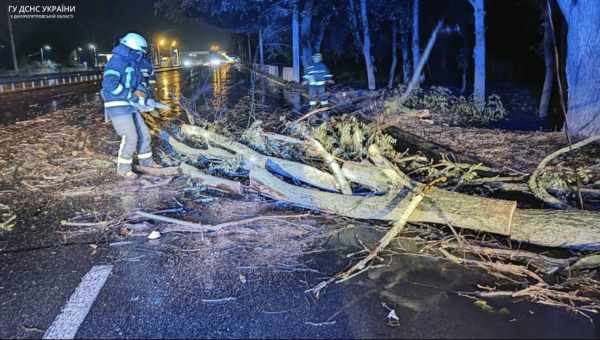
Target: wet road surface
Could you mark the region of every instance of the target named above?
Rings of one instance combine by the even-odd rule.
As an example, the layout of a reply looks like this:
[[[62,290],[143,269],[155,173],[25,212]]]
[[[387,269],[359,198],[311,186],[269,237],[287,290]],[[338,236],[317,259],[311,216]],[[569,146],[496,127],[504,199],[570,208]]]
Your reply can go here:
[[[486,309],[455,292],[475,290],[475,284],[490,281],[483,274],[434,259],[400,255],[385,257],[389,267],[373,270],[343,284],[330,286],[318,299],[304,292],[348,264],[347,254],[356,250],[357,238],[370,245],[382,235],[368,227],[345,228],[325,237],[314,230],[292,233],[294,227],[281,225],[291,231],[287,240],[270,240],[274,233],[258,228],[256,237],[242,240],[230,235],[203,237],[199,235],[169,234],[152,241],[143,236],[135,236],[122,240],[99,240],[93,235],[66,246],[54,239],[44,247],[0,243],[0,338],[40,338],[61,312],[87,273],[97,265],[113,265],[111,272],[77,331],[77,337],[188,338],[292,337],[297,338],[404,337],[595,338],[600,336],[596,326],[587,319],[553,308],[504,300],[491,301]],[[212,105],[223,105],[224,101],[237,101],[240,92],[247,91],[247,82],[242,82],[245,75],[232,69],[194,77],[188,70],[159,73],[157,97],[171,102],[170,95],[206,96]],[[67,100],[51,104],[52,94],[41,97],[16,98],[12,107],[20,107],[33,115],[25,106],[37,100],[42,111],[72,104]],[[73,89],[72,100],[98,101],[96,88]],[[301,245],[304,253],[291,259],[281,255]],[[390,312],[392,308],[400,320],[390,323],[387,318]],[[241,210],[242,202],[226,206],[229,211]],[[320,233],[333,232],[328,225],[323,224]],[[273,87],[269,93],[290,97]],[[282,98],[276,105],[295,106]],[[279,253],[272,260],[264,254]]]

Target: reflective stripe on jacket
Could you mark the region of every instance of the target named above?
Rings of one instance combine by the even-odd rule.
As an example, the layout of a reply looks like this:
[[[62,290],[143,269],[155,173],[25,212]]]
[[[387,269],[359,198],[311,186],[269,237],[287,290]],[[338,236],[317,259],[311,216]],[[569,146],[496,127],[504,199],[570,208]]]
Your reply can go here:
[[[333,77],[330,72],[328,68],[322,63],[316,63],[305,68],[305,73],[304,77],[309,83],[309,85],[313,85],[317,86],[325,84],[327,80],[331,79]]]

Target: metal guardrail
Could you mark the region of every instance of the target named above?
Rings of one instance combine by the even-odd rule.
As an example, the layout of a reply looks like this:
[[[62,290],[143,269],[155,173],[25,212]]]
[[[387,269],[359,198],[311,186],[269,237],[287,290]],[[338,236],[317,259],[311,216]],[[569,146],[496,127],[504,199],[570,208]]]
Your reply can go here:
[[[101,68],[96,70],[57,73],[37,74],[28,76],[16,77],[0,77],[0,94],[10,93],[35,90],[65,85],[86,83],[91,82],[99,82],[102,78],[102,72]],[[171,66],[169,67],[155,69],[159,72],[175,70],[181,68],[180,66]]]
[[[101,70],[94,70],[90,71],[82,71],[58,73],[39,74],[21,77],[0,77],[0,94],[32,90],[57,86],[99,81],[102,77]]]

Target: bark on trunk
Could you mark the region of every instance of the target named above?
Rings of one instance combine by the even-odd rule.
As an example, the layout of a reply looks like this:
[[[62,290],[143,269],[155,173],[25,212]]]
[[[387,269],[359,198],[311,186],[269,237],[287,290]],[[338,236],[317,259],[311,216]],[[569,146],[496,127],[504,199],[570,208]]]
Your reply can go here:
[[[371,41],[370,37],[368,17],[367,4],[367,0],[360,0],[360,9],[362,25],[363,39],[363,56],[364,56],[368,82],[368,90],[376,90],[376,85],[374,71],[374,67],[371,52]]]
[[[481,110],[485,107],[486,87],[486,48],[485,25],[485,0],[471,0],[474,9],[475,29],[475,46],[473,55],[474,61],[474,101],[477,107]]]
[[[292,11],[292,34],[293,56],[293,76],[296,83],[300,82],[300,39],[299,18],[298,1],[294,1]]]
[[[387,86],[390,90],[393,87],[396,70],[398,61],[397,54],[397,27],[398,23],[394,20],[391,22],[392,30],[392,44],[391,48],[392,52],[392,61],[389,72],[389,77]]]
[[[311,42],[311,36],[312,22],[314,2],[313,0],[307,0],[304,6],[302,15],[301,28],[301,39],[302,51],[301,49],[303,69],[312,64],[312,54],[313,54]]]
[[[412,47],[413,69],[413,75],[416,71],[421,58],[420,43],[420,0],[413,0],[412,3]]]
[[[544,16],[544,39],[543,44],[545,68],[545,77],[538,112],[539,118],[545,119],[548,115],[554,78],[554,60],[553,43],[551,27],[548,18],[547,12]]]
[[[568,91],[568,115],[567,119],[569,132],[573,135],[583,137],[600,134],[600,81],[600,33],[600,7],[597,0],[580,0],[576,1],[558,0],[559,5],[568,24],[566,72]]]
[[[259,30],[259,61],[260,65],[264,65],[264,54],[263,35],[263,31],[261,27]]]
[[[401,42],[400,40],[401,47],[403,66],[403,83],[408,84],[412,75],[412,68],[410,56],[410,34],[409,11],[408,0],[402,2],[403,6],[401,10],[400,25],[400,34]]]
[[[320,52],[322,44],[325,34],[327,28],[330,22],[332,14],[326,14],[322,19],[319,25],[319,29],[316,38],[315,37],[314,50],[316,52]]]
[[[7,17],[8,23],[7,21],[8,27],[9,36],[11,47],[11,55],[13,64],[13,68],[16,73],[18,73],[19,69],[18,64],[16,52],[16,48],[14,40],[14,36],[11,17],[10,16],[11,14],[7,12]]]
[[[470,60],[472,55],[469,36],[466,32],[467,30],[463,27],[462,31],[463,40],[462,63],[462,72],[461,95],[466,96],[468,85],[468,76],[471,64]]]
[[[360,37],[360,31],[358,23],[354,0],[348,0],[348,5],[349,19],[353,38],[355,46],[357,49],[362,50],[363,43],[361,38]]]

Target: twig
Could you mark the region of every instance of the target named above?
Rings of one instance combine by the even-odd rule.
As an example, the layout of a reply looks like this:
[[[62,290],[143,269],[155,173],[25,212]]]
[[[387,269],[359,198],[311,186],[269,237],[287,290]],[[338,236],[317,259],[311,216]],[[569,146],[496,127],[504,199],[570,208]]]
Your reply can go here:
[[[309,216],[309,214],[283,215],[261,216],[240,220],[232,222],[228,222],[215,225],[208,225],[186,221],[144,212],[136,212],[136,214],[142,217],[163,222],[175,224],[187,227],[189,227],[184,229],[176,228],[168,228],[162,232],[164,233],[173,232],[199,232],[210,231],[214,232],[225,228],[267,220],[272,220],[298,218]]]
[[[562,208],[570,208],[570,206],[551,195],[539,184],[538,179],[539,176],[548,163],[554,159],[564,154],[592,143],[600,140],[600,135],[595,135],[572,145],[560,149],[545,157],[539,164],[531,176],[528,182],[529,188],[536,197],[545,202],[555,207]]]

